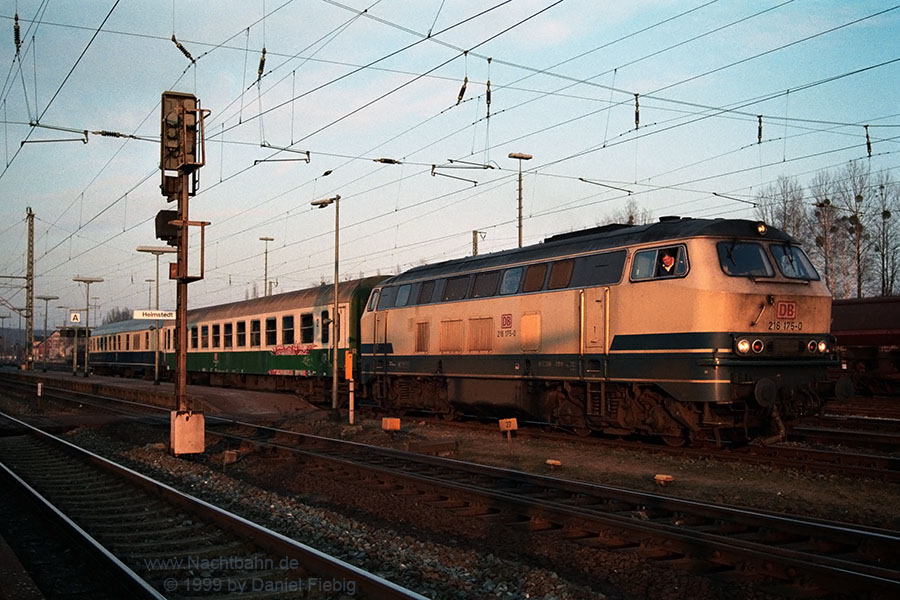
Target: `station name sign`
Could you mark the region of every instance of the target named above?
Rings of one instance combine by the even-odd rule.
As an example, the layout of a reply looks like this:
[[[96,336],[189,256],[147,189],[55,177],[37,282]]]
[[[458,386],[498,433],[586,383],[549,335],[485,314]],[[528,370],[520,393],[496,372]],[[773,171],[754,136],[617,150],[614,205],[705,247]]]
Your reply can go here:
[[[135,310],[132,318],[139,319],[164,320],[175,320],[175,311],[149,310]]]

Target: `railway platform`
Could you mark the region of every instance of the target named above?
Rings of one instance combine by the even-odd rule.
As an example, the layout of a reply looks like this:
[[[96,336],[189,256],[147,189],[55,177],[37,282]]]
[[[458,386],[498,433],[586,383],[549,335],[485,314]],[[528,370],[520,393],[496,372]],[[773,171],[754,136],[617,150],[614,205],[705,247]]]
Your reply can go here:
[[[274,419],[286,417],[314,420],[327,419],[327,413],[292,394],[190,385],[187,388],[187,397],[192,409],[212,415],[234,417],[265,419]],[[81,392],[103,395],[114,395],[119,398],[166,407],[175,407],[174,384],[169,382],[161,382],[157,385],[152,381],[93,375],[86,377],[62,371],[25,371],[1,368],[0,375],[47,386]]]

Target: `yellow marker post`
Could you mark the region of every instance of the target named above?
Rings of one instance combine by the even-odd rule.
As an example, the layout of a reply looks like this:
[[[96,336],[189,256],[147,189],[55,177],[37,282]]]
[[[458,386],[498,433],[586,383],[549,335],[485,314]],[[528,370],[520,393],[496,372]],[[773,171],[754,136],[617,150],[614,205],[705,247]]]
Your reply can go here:
[[[510,418],[508,419],[499,419],[499,427],[501,432],[505,431],[507,438],[508,446],[511,451],[511,431],[517,430],[517,418]]]

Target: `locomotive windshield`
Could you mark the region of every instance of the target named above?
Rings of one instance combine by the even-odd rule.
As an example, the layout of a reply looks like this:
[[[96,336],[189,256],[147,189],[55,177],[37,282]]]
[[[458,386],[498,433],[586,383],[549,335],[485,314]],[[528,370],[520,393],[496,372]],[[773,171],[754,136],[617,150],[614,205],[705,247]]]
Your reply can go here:
[[[805,280],[818,280],[819,276],[815,269],[803,251],[798,247],[789,244],[779,245],[772,244],[770,249],[781,272],[786,278]]]
[[[802,249],[787,243],[770,245],[771,258],[764,245],[753,242],[741,242],[734,240],[729,242],[718,242],[717,247],[721,268],[728,275],[738,277],[774,277],[776,273],[771,257],[780,272],[785,278],[807,281],[819,279],[819,275]]]
[[[717,249],[721,268],[727,275],[739,277],[773,277],[775,273],[773,268],[762,245],[750,242],[740,242],[736,241],[718,242]]]

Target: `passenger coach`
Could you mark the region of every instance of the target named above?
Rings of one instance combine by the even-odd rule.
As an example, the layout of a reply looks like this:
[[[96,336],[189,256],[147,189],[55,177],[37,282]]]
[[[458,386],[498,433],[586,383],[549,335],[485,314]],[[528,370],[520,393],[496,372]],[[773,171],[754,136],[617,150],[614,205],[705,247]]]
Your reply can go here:
[[[334,286],[329,284],[255,299],[188,310],[187,370],[189,382],[257,389],[297,391],[314,401],[326,399],[332,372],[332,336],[335,330],[333,319]],[[372,277],[340,283],[338,291],[338,369],[344,370],[345,351],[358,352],[359,336],[359,319],[371,289],[384,277]],[[169,370],[174,371],[175,333],[174,322],[164,329],[164,341]]]
[[[449,416],[460,410],[524,416],[585,432],[599,430],[615,434],[636,433],[658,435],[675,445],[700,434],[777,435],[783,431],[781,420],[817,411],[826,392],[825,369],[836,363],[830,327],[831,295],[796,240],[780,231],[752,221],[663,218],[659,223],[639,226],[612,225],[551,237],[534,246],[418,267],[382,282],[373,292],[361,320],[361,377],[373,400],[385,408],[426,408]]]

